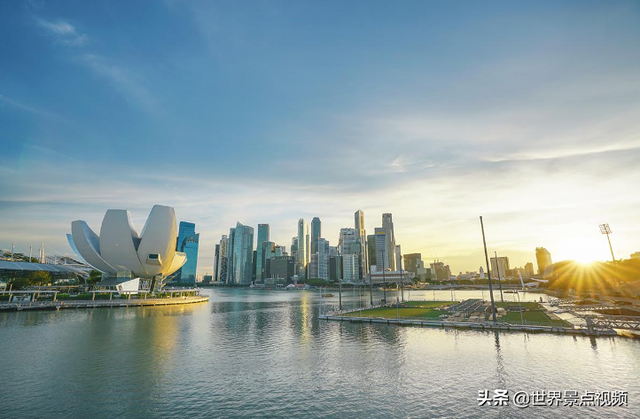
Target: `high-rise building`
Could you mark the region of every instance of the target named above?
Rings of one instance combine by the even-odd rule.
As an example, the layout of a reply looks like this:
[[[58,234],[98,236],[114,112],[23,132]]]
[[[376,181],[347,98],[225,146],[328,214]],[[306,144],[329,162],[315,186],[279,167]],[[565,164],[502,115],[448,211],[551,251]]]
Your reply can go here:
[[[390,265],[388,255],[388,247],[387,232],[385,228],[375,228],[375,249],[376,271],[381,271],[390,269]],[[395,253],[392,258],[395,259]]]
[[[360,255],[359,259],[360,265],[359,274],[359,278],[363,279],[365,275],[369,272],[369,267],[367,249],[367,238],[364,223],[364,214],[362,210],[359,210],[354,213],[355,228],[356,232],[359,237],[360,247]]]
[[[236,227],[231,229],[230,233],[233,237],[233,246],[230,253],[230,266],[228,266],[229,278],[228,283],[233,284],[250,284],[254,272],[253,267],[253,241],[254,229],[250,227],[237,222]]]
[[[413,272],[417,278],[418,278],[422,281],[426,281],[426,270],[423,262],[421,258],[421,253],[412,253],[403,255],[404,265],[404,269],[409,272]]]
[[[257,253],[255,267],[255,276],[256,280],[260,280],[264,278],[264,261],[262,249],[263,249],[263,243],[270,242],[270,228],[269,224],[258,224],[257,243],[256,247]]]
[[[318,240],[320,239],[321,235],[321,222],[318,217],[314,217],[311,223],[311,236],[310,251],[310,255],[317,253]]]
[[[287,256],[286,248],[285,246],[277,245],[275,246],[274,255],[277,256]]]
[[[388,213],[384,213],[382,216],[382,228],[385,229],[387,242],[387,248],[385,252],[388,259],[388,267],[392,270],[396,270],[396,262],[395,247],[396,245],[394,229],[392,218],[392,214]]]
[[[199,240],[199,234],[195,232],[195,224],[189,222],[181,221],[179,224],[179,228],[176,249],[177,251],[184,252],[187,256],[187,260],[183,266],[179,269],[174,277],[174,282],[185,283],[196,283],[197,264]]]
[[[215,263],[214,272],[214,281],[219,282],[227,282],[228,245],[228,237],[225,235],[223,235],[220,242],[217,246],[219,249]]]
[[[359,254],[357,253],[342,255],[342,268],[343,266],[342,278],[344,282],[359,282],[358,272],[359,274]]]
[[[492,278],[498,279],[502,279],[507,278],[508,272],[510,270],[508,257],[497,257],[499,258],[492,257],[490,260],[491,270],[491,274]]]
[[[402,270],[402,256],[401,247],[400,245],[396,245],[395,248],[396,268],[398,271]]]
[[[290,280],[294,273],[294,261],[293,257],[289,256],[274,256],[268,260],[268,269],[267,273],[269,278],[273,278],[280,279],[286,281]]]
[[[342,255],[347,254],[358,253],[360,252],[359,237],[355,229],[351,228],[341,228],[339,236],[339,250]]]
[[[267,241],[262,243],[261,247],[258,251],[257,260],[261,261],[261,269],[259,277],[257,271],[256,269],[256,281],[263,282],[267,276],[266,261],[277,255],[276,254],[276,243],[269,241]]]
[[[524,272],[525,276],[530,277],[534,275],[534,268],[532,263],[530,262],[529,262],[525,264],[524,268]]]
[[[552,264],[552,261],[550,253],[546,248],[542,247],[538,247],[536,250],[536,257],[538,268],[538,274],[543,275],[545,270],[548,266]]]
[[[329,280],[335,282],[342,278],[342,271],[343,265],[342,261],[342,257],[336,254],[329,257]]]
[[[368,271],[370,266],[375,266],[377,265],[376,260],[376,245],[375,234],[371,235],[367,235],[367,246],[368,266]]]
[[[323,238],[319,238],[317,246],[317,266],[318,264],[317,278],[329,280],[329,267],[330,249],[329,242]]]
[[[215,244],[214,248],[213,271],[212,278],[216,278],[213,280],[217,280],[217,273],[216,275],[220,262],[220,244],[218,243],[219,244]]]
[[[297,248],[296,275],[297,274],[299,278],[305,278],[308,264],[310,258],[309,245],[309,237],[308,226],[304,219],[301,218],[298,223]]]

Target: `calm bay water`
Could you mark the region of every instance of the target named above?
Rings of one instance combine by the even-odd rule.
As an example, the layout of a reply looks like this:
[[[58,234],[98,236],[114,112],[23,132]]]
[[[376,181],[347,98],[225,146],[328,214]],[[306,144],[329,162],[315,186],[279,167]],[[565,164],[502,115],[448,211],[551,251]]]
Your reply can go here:
[[[0,375],[0,417],[164,418],[173,417],[207,418],[218,417],[534,417],[640,417],[640,341],[620,338],[589,338],[549,335],[448,330],[317,321],[318,309],[337,304],[337,297],[320,299],[317,291],[264,291],[240,289],[209,289],[209,303],[178,307],[130,308],[0,313],[0,353],[3,359]],[[509,389],[513,391],[560,390],[628,390],[629,406],[625,408],[551,407],[477,407],[478,390]],[[369,294],[350,290],[344,294],[344,305],[356,308]],[[411,292],[411,299],[433,298],[433,292]],[[456,298],[474,297],[476,292],[458,292]],[[436,299],[450,298],[449,291],[437,291]],[[540,294],[530,294],[521,298],[538,301]]]

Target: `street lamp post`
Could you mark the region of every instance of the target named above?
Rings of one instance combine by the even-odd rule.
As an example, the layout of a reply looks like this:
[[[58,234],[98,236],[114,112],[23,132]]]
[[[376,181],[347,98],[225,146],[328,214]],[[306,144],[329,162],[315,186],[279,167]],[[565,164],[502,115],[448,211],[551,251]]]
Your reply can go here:
[[[615,262],[616,261],[610,240],[609,235],[612,234],[612,231],[609,225],[610,224],[605,223],[604,224],[600,224],[599,226],[601,233],[601,234],[605,234],[607,237],[613,262]]]
[[[522,325],[524,325],[523,315],[521,302],[518,289],[517,291],[516,289],[515,292],[517,296],[518,299],[520,312],[521,320]]]

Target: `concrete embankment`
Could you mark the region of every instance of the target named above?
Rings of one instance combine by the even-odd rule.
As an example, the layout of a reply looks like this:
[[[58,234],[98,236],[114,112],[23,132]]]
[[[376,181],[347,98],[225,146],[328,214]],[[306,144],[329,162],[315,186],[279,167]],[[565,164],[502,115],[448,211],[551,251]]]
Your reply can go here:
[[[145,299],[88,300],[41,301],[0,303],[0,311],[48,310],[52,310],[82,308],[92,308],[129,307],[152,306],[162,306],[179,305],[199,303],[208,301],[209,296],[192,296],[188,297],[182,297],[155,299],[151,298]]]
[[[591,330],[584,328],[572,328],[548,326],[526,325],[503,323],[481,322],[482,323],[472,322],[434,321],[410,319],[391,319],[349,316],[335,315],[320,315],[319,319],[335,321],[380,324],[407,326],[432,327],[464,329],[514,331],[532,333],[548,333],[578,335],[589,336],[617,336],[617,332],[612,329],[595,329]]]

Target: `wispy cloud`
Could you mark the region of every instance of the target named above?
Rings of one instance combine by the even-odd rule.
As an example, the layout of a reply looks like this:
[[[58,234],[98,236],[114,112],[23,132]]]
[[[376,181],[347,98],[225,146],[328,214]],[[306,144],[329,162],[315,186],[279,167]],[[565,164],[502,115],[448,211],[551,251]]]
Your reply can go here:
[[[29,106],[19,102],[1,93],[0,94],[0,104],[5,104],[21,110],[29,112],[34,114],[51,118],[56,116],[54,114],[48,111]]]
[[[75,27],[66,21],[60,20],[51,21],[40,18],[35,18],[37,25],[46,30],[51,35],[55,37],[57,42],[71,46],[78,46],[85,45],[88,41],[88,37],[85,35],[78,32]]]
[[[86,54],[81,57],[81,61],[93,71],[97,75],[105,79],[124,96],[127,101],[139,105],[148,110],[154,108],[156,104],[156,100],[146,87],[144,77],[133,69],[117,64],[100,55],[92,54]]]

